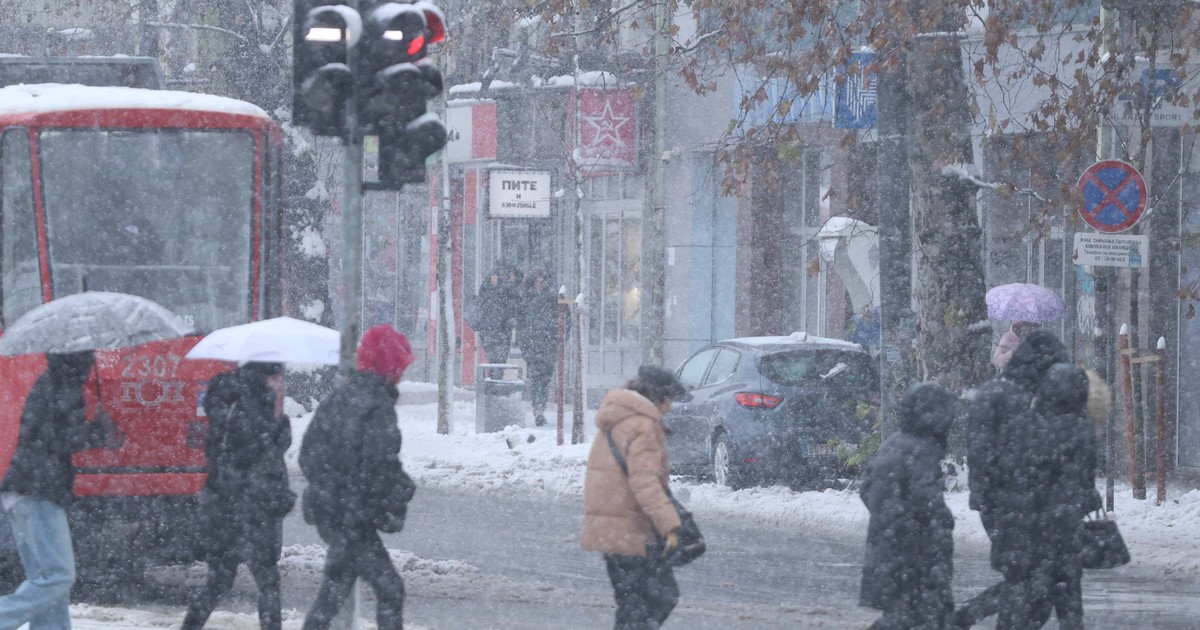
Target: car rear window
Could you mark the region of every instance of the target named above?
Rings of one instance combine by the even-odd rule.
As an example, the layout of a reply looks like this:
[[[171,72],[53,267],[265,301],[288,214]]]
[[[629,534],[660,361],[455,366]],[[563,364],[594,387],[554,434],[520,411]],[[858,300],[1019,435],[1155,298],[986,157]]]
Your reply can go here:
[[[823,384],[843,386],[876,386],[878,382],[872,361],[867,354],[831,349],[808,349],[801,351],[780,351],[763,356],[760,361],[760,372],[768,379],[779,384],[791,386],[807,386]]]

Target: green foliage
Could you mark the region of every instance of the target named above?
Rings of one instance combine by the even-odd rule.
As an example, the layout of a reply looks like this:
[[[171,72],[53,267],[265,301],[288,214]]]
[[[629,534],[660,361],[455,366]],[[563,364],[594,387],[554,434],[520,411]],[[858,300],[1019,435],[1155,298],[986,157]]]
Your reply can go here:
[[[881,421],[876,421],[873,425],[871,431],[862,433],[859,442],[854,449],[839,449],[839,456],[847,467],[858,468],[865,465],[877,452],[881,444]]]

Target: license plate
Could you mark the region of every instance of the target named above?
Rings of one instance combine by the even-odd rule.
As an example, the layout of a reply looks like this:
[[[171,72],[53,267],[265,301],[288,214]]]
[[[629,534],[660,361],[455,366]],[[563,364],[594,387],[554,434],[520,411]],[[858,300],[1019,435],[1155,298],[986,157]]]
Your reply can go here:
[[[821,444],[818,445],[810,445],[805,448],[806,455],[810,456],[827,457],[838,456],[838,449],[837,445]]]

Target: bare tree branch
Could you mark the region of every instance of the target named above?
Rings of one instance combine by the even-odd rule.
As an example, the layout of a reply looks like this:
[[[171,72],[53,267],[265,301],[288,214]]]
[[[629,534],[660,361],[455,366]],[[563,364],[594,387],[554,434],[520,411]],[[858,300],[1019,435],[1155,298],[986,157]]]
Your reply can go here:
[[[187,24],[163,22],[147,22],[146,25],[162,28],[169,28],[189,30],[204,30],[218,32],[235,38],[245,43],[249,44],[250,40],[246,37],[232,30],[226,28],[201,24]]]

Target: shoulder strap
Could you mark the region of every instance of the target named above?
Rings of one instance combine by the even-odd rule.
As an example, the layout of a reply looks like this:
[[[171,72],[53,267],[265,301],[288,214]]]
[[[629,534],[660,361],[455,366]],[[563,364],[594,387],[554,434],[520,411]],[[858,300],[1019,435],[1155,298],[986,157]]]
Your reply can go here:
[[[624,458],[620,452],[610,429],[605,431],[606,436],[612,453],[617,463],[625,475],[628,476],[628,467]]]

